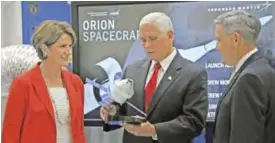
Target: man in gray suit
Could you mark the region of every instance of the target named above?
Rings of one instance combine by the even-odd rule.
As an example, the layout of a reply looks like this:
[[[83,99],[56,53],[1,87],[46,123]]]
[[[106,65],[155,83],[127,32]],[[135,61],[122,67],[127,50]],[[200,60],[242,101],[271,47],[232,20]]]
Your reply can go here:
[[[139,29],[139,35],[146,52],[148,53],[149,58],[138,62],[128,66],[125,71],[124,78],[129,78],[134,80],[134,94],[130,101],[133,104],[147,113],[146,119],[149,121],[140,125],[134,125],[126,124],[122,125],[125,130],[123,138],[123,143],[191,143],[193,138],[200,135],[205,126],[208,108],[207,81],[207,74],[205,70],[198,65],[181,57],[175,47],[173,47],[174,33],[171,20],[166,14],[158,12],[154,12],[143,17],[140,22]],[[120,113],[123,115],[133,116],[140,115],[137,111],[125,104],[121,109]],[[112,126],[104,123],[104,131],[109,131],[119,128],[120,126]],[[101,108],[101,116],[104,121],[107,111]]]
[[[214,143],[275,143],[275,73],[274,68],[268,59],[260,55],[255,45],[257,39],[261,29],[261,23],[257,18],[244,11],[232,11],[221,15],[215,20],[216,28],[216,36],[218,40],[217,46],[222,56],[224,63],[235,68],[230,83],[220,99],[217,109],[216,115],[216,119],[214,127]]]

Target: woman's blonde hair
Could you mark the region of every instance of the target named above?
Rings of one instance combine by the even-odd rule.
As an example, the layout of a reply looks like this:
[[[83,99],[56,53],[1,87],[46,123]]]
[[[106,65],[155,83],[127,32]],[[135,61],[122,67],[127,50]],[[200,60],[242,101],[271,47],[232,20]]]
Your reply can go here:
[[[33,35],[32,40],[32,44],[33,46],[36,50],[39,58],[43,60],[47,58],[43,55],[43,51],[40,49],[45,45],[50,48],[54,43],[56,43],[63,34],[67,34],[71,36],[73,47],[76,43],[76,39],[77,41],[76,35],[74,31],[70,25],[68,23],[59,21],[51,20],[47,20],[43,22],[36,28],[36,29]]]

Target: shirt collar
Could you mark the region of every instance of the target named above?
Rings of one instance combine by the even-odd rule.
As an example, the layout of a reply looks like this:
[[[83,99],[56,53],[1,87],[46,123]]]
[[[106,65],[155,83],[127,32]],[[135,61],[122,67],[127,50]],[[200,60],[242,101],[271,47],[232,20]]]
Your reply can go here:
[[[163,60],[160,62],[161,68],[163,71],[166,71],[174,58],[176,56],[177,52],[175,47],[173,47],[173,52]],[[155,70],[153,68],[156,62],[157,61],[152,60],[152,65],[151,63],[150,71]]]
[[[235,72],[237,72],[247,59],[259,50],[256,48],[252,50],[242,57],[237,64],[235,68]]]

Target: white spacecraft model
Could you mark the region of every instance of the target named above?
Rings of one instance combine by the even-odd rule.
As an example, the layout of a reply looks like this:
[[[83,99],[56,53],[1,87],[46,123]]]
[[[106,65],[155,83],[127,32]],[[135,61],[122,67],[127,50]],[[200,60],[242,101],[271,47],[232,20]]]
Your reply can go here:
[[[13,45],[1,48],[1,83],[2,81],[1,87],[2,93],[6,96],[9,90],[9,87],[12,81],[15,77],[16,76],[28,70],[36,64],[39,60],[36,50],[30,45]]]

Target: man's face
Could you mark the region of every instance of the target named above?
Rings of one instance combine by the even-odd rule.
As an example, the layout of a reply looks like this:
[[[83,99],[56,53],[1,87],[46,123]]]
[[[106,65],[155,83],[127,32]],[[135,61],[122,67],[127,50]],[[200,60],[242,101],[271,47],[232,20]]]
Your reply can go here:
[[[172,44],[174,36],[174,33],[171,31],[165,32],[161,32],[157,26],[153,23],[149,23],[141,26],[139,30],[139,34],[142,44],[150,59],[160,62],[171,53],[172,49]]]
[[[227,35],[223,33],[223,31],[222,26],[218,24],[215,29],[216,29],[215,34],[216,37],[218,42],[217,43],[217,48],[221,54],[222,56],[222,60],[226,65],[235,66],[236,62],[236,53],[237,45],[234,40],[234,35],[232,34]]]

